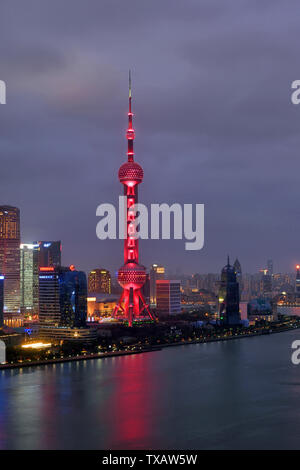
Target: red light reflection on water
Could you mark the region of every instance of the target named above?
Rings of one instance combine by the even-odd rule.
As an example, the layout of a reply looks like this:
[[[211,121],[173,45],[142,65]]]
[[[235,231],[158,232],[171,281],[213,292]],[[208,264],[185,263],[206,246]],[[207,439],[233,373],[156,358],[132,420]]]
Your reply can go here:
[[[113,391],[107,404],[105,420],[110,423],[107,438],[107,448],[113,449],[122,448],[133,448],[135,449],[149,447],[152,439],[151,436],[154,428],[152,408],[155,403],[155,375],[153,372],[151,358],[152,354],[145,353],[119,358],[114,358],[112,362],[112,367],[114,368],[113,375],[116,379]]]

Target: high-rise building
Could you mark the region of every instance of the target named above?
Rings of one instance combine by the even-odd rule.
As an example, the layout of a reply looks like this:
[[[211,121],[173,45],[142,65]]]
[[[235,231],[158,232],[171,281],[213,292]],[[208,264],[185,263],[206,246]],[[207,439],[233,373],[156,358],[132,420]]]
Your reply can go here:
[[[150,303],[155,304],[156,304],[156,281],[159,280],[163,280],[165,277],[165,269],[162,265],[153,264],[150,269]]]
[[[131,97],[131,78],[129,75],[129,104],[127,138],[128,143],[127,160],[119,169],[118,175],[120,181],[123,185],[126,202],[126,218],[127,222],[124,243],[124,263],[118,272],[118,281],[123,289],[123,291],[114,312],[114,316],[120,315],[128,321],[128,325],[132,327],[134,319],[140,320],[145,313],[153,320],[153,316],[146,303],[141,289],[144,285],[146,281],[146,270],[144,266],[139,263],[139,246],[136,234],[135,217],[135,212],[131,210],[138,201],[138,186],[143,180],[144,173],[142,167],[134,161],[133,143],[135,136],[135,132],[133,128],[133,115],[131,107],[132,102]]]
[[[20,244],[20,302],[21,314],[33,316],[38,315],[39,307],[39,281],[38,252],[39,244]]]
[[[234,267],[230,265],[229,258],[228,258],[227,265],[222,269],[219,293],[219,317],[221,322],[227,325],[236,325],[240,323],[239,300],[239,283],[237,282],[236,275]]]
[[[268,259],[267,262],[267,266],[268,272],[270,276],[273,276],[273,261],[272,259]]]
[[[88,276],[88,290],[89,294],[98,294],[102,293],[111,294],[111,276],[109,271],[105,269],[95,269],[91,271],[90,272]]]
[[[85,327],[87,315],[87,287],[86,276],[84,272],[77,271],[72,267],[68,268],[60,267],[40,267],[39,272],[39,297],[40,301],[39,312],[39,316],[40,328],[63,327],[75,328]]]
[[[264,298],[271,297],[272,295],[272,277],[269,272],[268,269],[263,269],[261,270],[260,271],[261,276],[260,283],[260,293]]]
[[[238,283],[241,278],[242,274],[242,272],[241,265],[237,257],[236,259],[233,266],[237,279]]]
[[[2,328],[4,323],[4,319],[3,315],[4,311],[4,279],[5,279],[3,275],[0,275],[0,328]]]
[[[242,278],[242,270],[241,265],[237,257],[236,259],[233,266],[236,275],[236,279],[239,284],[239,287],[240,297],[243,289]]]
[[[0,273],[5,276],[4,297],[4,313],[10,313],[12,314],[20,312],[20,212],[18,208],[4,205],[5,206],[0,206]]]
[[[146,279],[145,283],[142,288],[141,290],[142,294],[144,297],[147,304],[151,303],[150,302],[150,277],[148,273],[146,275]]]
[[[37,241],[33,243],[38,245],[38,263],[39,267],[50,266],[61,266],[61,241]]]
[[[163,315],[175,315],[181,313],[181,293],[180,289],[181,283],[177,280],[156,280],[156,298],[157,312],[158,316]]]

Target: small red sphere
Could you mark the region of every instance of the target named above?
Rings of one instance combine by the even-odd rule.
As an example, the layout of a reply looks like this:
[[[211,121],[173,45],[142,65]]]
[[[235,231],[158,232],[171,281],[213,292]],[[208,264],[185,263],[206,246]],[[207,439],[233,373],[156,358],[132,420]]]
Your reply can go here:
[[[135,134],[134,129],[128,129],[126,133],[127,139],[130,140],[134,140],[135,136]]]

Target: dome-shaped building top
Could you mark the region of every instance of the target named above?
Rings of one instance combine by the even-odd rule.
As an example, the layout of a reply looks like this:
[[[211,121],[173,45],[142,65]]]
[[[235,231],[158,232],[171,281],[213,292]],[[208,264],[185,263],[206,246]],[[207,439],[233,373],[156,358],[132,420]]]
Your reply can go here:
[[[143,179],[144,173],[142,168],[139,164],[134,161],[130,161],[123,164],[120,168],[118,173],[119,179],[121,183],[125,183],[131,181],[137,184],[141,183]]]

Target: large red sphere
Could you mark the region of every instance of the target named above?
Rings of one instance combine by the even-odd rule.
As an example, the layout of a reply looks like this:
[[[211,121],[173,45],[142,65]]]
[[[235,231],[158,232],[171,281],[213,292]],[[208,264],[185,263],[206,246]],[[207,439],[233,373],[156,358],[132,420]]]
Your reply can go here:
[[[135,162],[126,162],[120,167],[118,175],[121,183],[125,183],[130,181],[138,184],[142,182],[144,174],[142,167],[137,163]]]
[[[134,288],[134,290],[140,288],[145,284],[146,280],[146,270],[144,266],[134,263],[127,263],[120,268],[118,272],[118,281],[121,286],[126,289]]]

